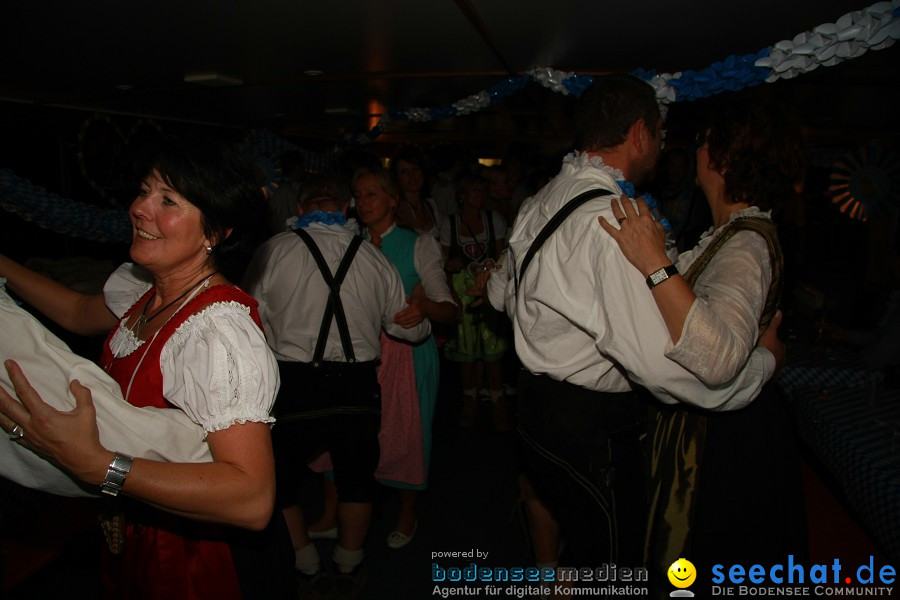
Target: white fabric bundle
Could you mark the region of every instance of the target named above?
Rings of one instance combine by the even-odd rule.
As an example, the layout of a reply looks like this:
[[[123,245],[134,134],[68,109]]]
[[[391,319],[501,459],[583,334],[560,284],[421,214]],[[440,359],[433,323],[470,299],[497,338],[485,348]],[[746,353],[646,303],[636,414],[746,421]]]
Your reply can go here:
[[[13,359],[20,365],[32,385],[46,402],[59,410],[73,410],[76,401],[69,390],[69,382],[75,378],[91,390],[96,411],[101,441],[104,447],[138,457],[175,462],[208,462],[212,460],[203,429],[189,419],[183,411],[175,409],[137,408],[125,402],[118,384],[94,363],[73,353],[66,344],[15,303],[6,293],[0,282],[0,360]],[[99,489],[90,489],[77,482],[53,464],[10,440],[0,438],[0,475],[27,487],[65,496],[90,496],[99,494]],[[0,386],[15,398],[15,393],[5,368],[0,367]]]

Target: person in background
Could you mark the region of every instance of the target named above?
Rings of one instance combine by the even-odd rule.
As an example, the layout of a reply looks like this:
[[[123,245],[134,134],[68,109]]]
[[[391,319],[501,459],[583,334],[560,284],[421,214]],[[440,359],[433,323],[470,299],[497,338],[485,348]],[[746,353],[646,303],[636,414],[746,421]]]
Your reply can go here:
[[[507,223],[511,223],[515,214],[512,209],[511,202],[511,196],[512,190],[508,172],[505,166],[501,165],[494,166],[485,168],[483,172],[484,177],[488,184],[487,188],[488,192],[488,200],[486,204],[487,209],[500,214]]]
[[[458,307],[457,323],[454,334],[444,347],[445,357],[460,364],[462,391],[462,407],[458,422],[462,427],[472,427],[477,418],[479,388],[485,383],[490,397],[494,426],[498,431],[509,430],[503,386],[502,359],[508,347],[508,341],[504,334],[504,318],[485,303],[475,287],[477,274],[491,270],[505,247],[506,223],[498,213],[485,209],[487,198],[487,182],[482,178],[467,174],[457,184],[460,211],[446,220],[440,238],[445,258],[445,266]]]
[[[272,195],[269,199],[271,210],[271,230],[273,234],[285,231],[289,220],[297,216],[297,206],[301,185],[306,174],[305,167],[305,158],[301,152],[294,150],[289,150],[282,154],[280,164],[284,180],[281,185]]]
[[[280,422],[273,432],[278,482],[278,505],[284,512],[295,551],[295,565],[306,593],[359,594],[365,582],[363,550],[377,487],[374,473],[379,460],[378,433],[381,421],[381,394],[377,376],[381,331],[408,342],[420,342],[430,334],[430,321],[410,317],[417,309],[408,305],[398,271],[375,246],[360,237],[356,223],[345,216],[351,198],[345,181],[324,174],[309,179],[303,187],[295,229],[270,238],[258,250],[245,278],[247,290],[259,301],[259,311],[269,344],[278,360],[282,384],[273,412]],[[334,578],[324,578],[318,552],[307,533],[304,516],[296,496],[298,477],[309,462],[324,451],[330,452],[338,495],[338,541],[332,558],[337,571]]]
[[[712,217],[707,203],[695,181],[694,161],[687,149],[680,147],[667,148],[661,157],[656,179],[651,187],[655,197],[659,200],[660,208],[670,222],[672,228],[671,235],[678,250],[683,251],[693,248],[702,233],[712,225]]]
[[[396,210],[397,224],[417,232],[430,235],[437,238],[441,230],[442,214],[434,200],[430,197],[425,197],[425,158],[419,150],[410,146],[406,146],[399,149],[391,161],[390,165],[391,175],[399,187],[399,198]]]
[[[432,447],[432,426],[437,403],[440,372],[438,352],[433,335],[414,345],[381,333],[382,361],[379,367],[379,380],[382,389],[381,458],[376,474],[381,484],[400,489],[400,513],[387,541],[389,548],[398,549],[410,544],[417,529],[416,506],[418,491],[426,488]],[[363,168],[357,171],[351,182],[360,221],[365,225],[364,236],[383,252],[399,272],[409,304],[409,323],[416,324],[427,318],[431,323],[450,322],[455,318],[456,309],[443,272],[441,250],[437,240],[427,234],[419,234],[398,225],[396,219],[399,192],[395,183],[384,169]],[[326,478],[326,498],[323,516],[309,528],[311,535],[320,535],[335,527],[335,496],[328,488],[333,487]]]
[[[456,182],[467,170],[466,150],[461,146],[456,144],[444,144],[435,149],[434,154],[435,164],[437,171],[437,177],[431,189],[431,194],[440,212],[445,218],[459,211],[456,190]]]
[[[507,169],[510,192],[508,222],[512,224],[523,202],[534,193],[535,189],[541,187],[546,180],[540,181],[536,188],[533,184],[534,166],[529,158],[530,152],[519,150],[519,152],[508,151],[501,164]]]

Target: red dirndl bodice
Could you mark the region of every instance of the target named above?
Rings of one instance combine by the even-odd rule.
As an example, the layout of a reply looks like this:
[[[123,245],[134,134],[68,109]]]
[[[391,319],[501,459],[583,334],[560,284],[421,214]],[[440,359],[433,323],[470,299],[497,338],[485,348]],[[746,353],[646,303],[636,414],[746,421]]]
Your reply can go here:
[[[126,511],[128,519],[123,555],[117,556],[107,553],[105,573],[107,591],[113,591],[115,597],[163,600],[210,598],[216,600],[241,599],[238,579],[228,542],[230,527],[198,522],[176,516],[135,501]],[[213,303],[235,301],[249,307],[254,322],[261,327],[256,301],[237,287],[230,285],[217,285],[203,291],[185,305],[159,330],[158,334],[124,357],[114,358],[110,349],[110,341],[118,326],[108,336],[101,355],[101,365],[117,382],[125,395],[131,381],[127,402],[135,406],[176,409],[162,395],[163,384],[160,356],[165,343],[188,318]],[[153,292],[152,288],[128,311],[127,316]]]

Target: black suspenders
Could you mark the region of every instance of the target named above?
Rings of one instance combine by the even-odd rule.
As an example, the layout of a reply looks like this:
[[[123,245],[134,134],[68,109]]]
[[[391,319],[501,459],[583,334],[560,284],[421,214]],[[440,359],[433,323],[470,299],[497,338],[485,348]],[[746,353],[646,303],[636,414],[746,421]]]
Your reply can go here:
[[[594,189],[582,193],[570,200],[561,208],[553,216],[545,225],[535,238],[525,255],[518,272],[516,278],[515,288],[517,293],[519,284],[527,268],[534,257],[546,241],[572,212],[589,200],[600,196],[613,195],[615,193],[605,189]]]
[[[353,350],[345,313],[342,304],[339,293],[342,282],[346,275],[358,249],[363,241],[361,236],[354,236],[341,261],[336,272],[333,277],[321,252],[312,237],[302,229],[293,230],[307,246],[317,265],[326,284],[329,288],[329,296],[322,322],[312,362],[314,367],[318,367],[322,362],[332,319],[336,321],[343,351],[348,363],[355,363],[356,359]]]

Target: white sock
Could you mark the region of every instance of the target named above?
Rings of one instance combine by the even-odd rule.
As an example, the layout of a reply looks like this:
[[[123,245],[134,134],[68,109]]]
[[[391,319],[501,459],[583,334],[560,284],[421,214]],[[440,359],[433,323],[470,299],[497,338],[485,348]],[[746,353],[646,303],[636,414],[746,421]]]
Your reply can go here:
[[[341,573],[351,573],[364,559],[364,549],[354,550],[348,550],[336,544],[332,558],[333,562],[337,565],[338,569]]]
[[[321,564],[319,555],[315,543],[311,543],[299,550],[295,550],[295,568],[305,574],[311,576],[321,570]]]

